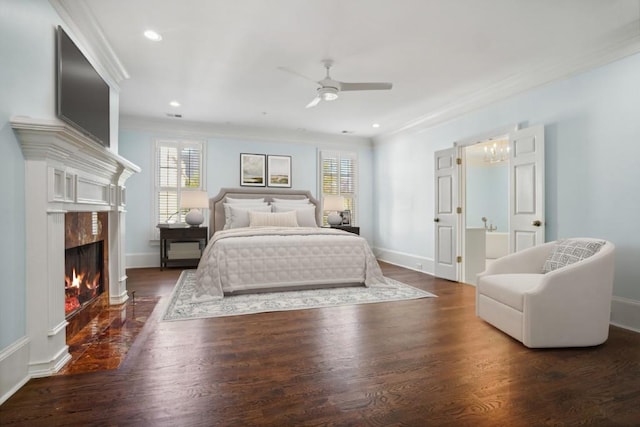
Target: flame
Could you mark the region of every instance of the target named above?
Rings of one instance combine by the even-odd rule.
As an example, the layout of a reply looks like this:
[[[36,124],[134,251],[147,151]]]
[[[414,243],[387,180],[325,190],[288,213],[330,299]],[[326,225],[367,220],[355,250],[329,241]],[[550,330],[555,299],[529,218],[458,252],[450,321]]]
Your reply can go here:
[[[66,289],[70,289],[75,288],[79,290],[84,280],[84,275],[85,277],[86,273],[78,274],[76,272],[75,267],[72,271],[72,277],[65,277]]]

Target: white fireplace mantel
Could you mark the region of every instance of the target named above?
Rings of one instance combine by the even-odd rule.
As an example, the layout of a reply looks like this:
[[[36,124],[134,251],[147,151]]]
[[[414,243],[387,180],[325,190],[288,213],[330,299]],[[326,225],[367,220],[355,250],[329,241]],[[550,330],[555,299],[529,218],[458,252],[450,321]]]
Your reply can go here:
[[[25,159],[26,286],[27,312],[27,335],[29,342],[29,377],[47,376],[57,372],[70,358],[66,341],[64,302],[64,264],[65,248],[64,213],[69,212],[87,212],[96,211],[109,212],[109,282],[108,287],[110,304],[121,304],[127,301],[125,258],[125,233],[126,191],[124,184],[131,175],[140,171],[139,167],[94,141],[64,122],[56,119],[43,120],[20,116],[12,119],[11,124],[19,140]]]

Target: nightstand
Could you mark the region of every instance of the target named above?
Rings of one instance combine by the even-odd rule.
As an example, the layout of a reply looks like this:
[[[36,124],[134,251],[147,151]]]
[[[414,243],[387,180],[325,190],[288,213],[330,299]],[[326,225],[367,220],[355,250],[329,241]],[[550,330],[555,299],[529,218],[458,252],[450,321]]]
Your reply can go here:
[[[331,228],[341,229],[342,230],[355,234],[359,235],[359,232],[360,228],[356,226],[349,226],[339,225],[337,226],[331,226]]]
[[[208,227],[166,227],[159,224],[160,232],[160,268],[176,266],[183,267],[197,267],[202,253],[208,242]]]

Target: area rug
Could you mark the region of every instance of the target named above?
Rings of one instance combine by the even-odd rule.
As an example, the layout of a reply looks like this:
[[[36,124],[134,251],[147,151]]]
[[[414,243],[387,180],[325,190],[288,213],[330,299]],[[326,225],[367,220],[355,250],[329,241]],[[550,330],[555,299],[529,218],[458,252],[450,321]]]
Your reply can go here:
[[[266,312],[296,310],[358,304],[406,300],[422,298],[437,297],[433,294],[413,287],[390,278],[386,278],[390,287],[351,287],[264,293],[227,296],[221,299],[202,302],[192,302],[192,297],[195,285],[195,270],[185,270],[180,276],[171,296],[162,320],[168,321],[231,316]]]

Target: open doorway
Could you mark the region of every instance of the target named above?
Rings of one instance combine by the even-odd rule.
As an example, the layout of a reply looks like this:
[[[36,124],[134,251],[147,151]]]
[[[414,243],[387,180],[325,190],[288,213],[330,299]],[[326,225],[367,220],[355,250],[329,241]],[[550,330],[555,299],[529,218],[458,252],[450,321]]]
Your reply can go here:
[[[486,268],[487,260],[495,259],[507,253],[516,252],[545,242],[544,175],[544,126],[538,125],[522,129],[516,127],[502,129],[454,143],[452,148],[435,151],[434,156],[434,275],[445,279],[475,284],[476,275]],[[506,167],[507,179],[499,181],[489,179],[505,175],[502,167]],[[507,196],[501,196],[506,186]],[[505,213],[504,206],[505,202],[509,208]]]
[[[492,261],[509,253],[509,160],[510,148],[508,135],[503,135],[463,147],[464,187],[464,225],[466,257],[464,282],[474,283],[476,274],[484,270]]]

